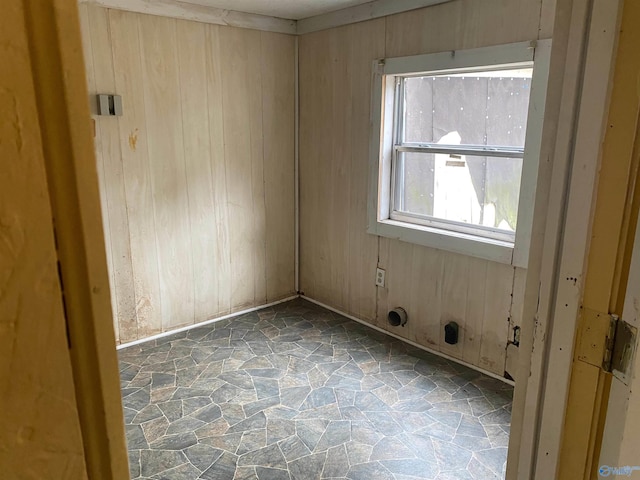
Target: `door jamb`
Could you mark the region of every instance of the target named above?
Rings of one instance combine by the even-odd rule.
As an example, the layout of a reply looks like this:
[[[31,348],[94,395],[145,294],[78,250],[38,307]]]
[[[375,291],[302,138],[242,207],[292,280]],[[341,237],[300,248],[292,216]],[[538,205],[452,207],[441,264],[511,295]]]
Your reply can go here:
[[[536,202],[536,215],[532,240],[532,257],[529,265],[523,312],[524,325],[521,347],[530,354],[521,356],[518,378],[527,380],[516,382],[507,474],[507,479],[556,478],[568,396],[574,341],[590,237],[592,211],[584,205],[593,205],[601,140],[603,135],[609,96],[609,89],[621,1],[617,0],[557,0],[547,106],[554,114],[547,114]]]
[[[77,0],[24,0],[25,18],[47,176],[68,331],[69,347],[88,477],[92,479],[120,480],[129,478],[129,473],[116,351],[99,196],[96,164],[93,144]]]
[[[66,299],[72,361],[89,478],[128,479],[128,472],[114,335],[113,331],[95,163],[86,159],[94,159],[77,8],[75,0],[53,0],[44,3],[37,0],[25,0],[35,82],[39,106],[53,214],[58,234],[58,247]],[[547,98],[548,108],[555,108],[552,101],[563,102],[552,122],[545,126],[546,147],[539,175],[539,184],[551,179],[538,193],[536,200],[537,217],[532,240],[538,254],[528,267],[540,274],[530,276],[525,297],[525,319],[529,318],[529,333],[523,332],[522,348],[529,348],[533,355],[520,364],[520,378],[528,378],[527,384],[516,388],[516,405],[521,410],[514,426],[520,435],[514,435],[510,458],[509,478],[532,478],[533,473],[542,478],[553,478],[558,464],[558,450],[562,429],[555,420],[564,419],[576,322],[587,250],[590,212],[586,219],[580,210],[592,201],[599,147],[588,151],[570,166],[573,129],[566,128],[561,120],[572,126],[576,107],[576,95],[581,89],[583,101],[578,114],[575,158],[581,146],[580,138],[600,142],[601,125],[592,118],[604,118],[606,94],[591,108],[586,102],[586,92],[599,93],[610,69],[597,72],[582,85],[571,75],[574,71],[582,79],[582,50],[585,40],[584,27],[592,17],[590,39],[597,35],[599,22],[612,19],[606,15],[583,16],[590,11],[591,0],[558,0],[552,64],[568,61],[555,85],[561,93],[551,92]],[[590,42],[586,55],[587,71],[590,59],[601,69],[613,58],[613,52],[591,50]],[[559,24],[568,19],[571,37],[558,50]],[[565,215],[563,193],[571,167],[571,190]],[[611,9],[611,0],[592,0],[596,9],[607,3]],[[546,391],[554,395],[540,395]]]

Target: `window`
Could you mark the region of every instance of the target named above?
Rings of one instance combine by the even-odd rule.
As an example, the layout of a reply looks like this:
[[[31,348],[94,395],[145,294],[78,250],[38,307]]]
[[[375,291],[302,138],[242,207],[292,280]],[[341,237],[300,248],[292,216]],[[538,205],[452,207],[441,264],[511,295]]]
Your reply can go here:
[[[526,264],[540,145],[540,134],[543,115],[549,44],[545,41],[535,45],[524,43],[470,50],[380,60],[374,64],[375,73],[372,146],[372,194],[370,200],[369,232],[512,264]]]

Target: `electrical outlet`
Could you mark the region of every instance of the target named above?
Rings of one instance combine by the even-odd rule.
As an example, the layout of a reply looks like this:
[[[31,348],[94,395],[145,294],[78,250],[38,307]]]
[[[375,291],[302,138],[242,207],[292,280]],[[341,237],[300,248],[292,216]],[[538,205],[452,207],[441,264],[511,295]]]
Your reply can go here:
[[[376,278],[375,285],[381,287],[385,287],[385,270],[378,268],[376,270]]]

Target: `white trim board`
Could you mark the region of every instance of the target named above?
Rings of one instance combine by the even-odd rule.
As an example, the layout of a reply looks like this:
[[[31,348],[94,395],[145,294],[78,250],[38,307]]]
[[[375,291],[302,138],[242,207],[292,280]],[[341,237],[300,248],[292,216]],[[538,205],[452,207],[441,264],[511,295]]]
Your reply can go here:
[[[541,364],[537,367],[542,373],[542,392],[539,407],[539,431],[537,435],[537,453],[534,473],[536,478],[555,478],[558,474],[562,435],[561,429],[564,424],[568,399],[576,330],[583,294],[583,284],[590,239],[595,195],[600,163],[601,152],[606,126],[612,75],[615,58],[622,2],[615,0],[596,0],[592,3],[591,18],[588,32],[578,114],[575,126],[571,173],[562,231],[564,236],[560,249],[557,283],[555,289],[556,300],[551,306],[546,335],[551,338],[546,343],[544,357],[535,359]]]
[[[79,3],[86,3],[93,4],[106,8],[201,22],[206,23],[296,35],[300,35],[369,20],[431,6],[448,2],[454,0],[376,0],[363,4],[345,8],[318,15],[296,20],[199,5],[178,0],[79,0]]]
[[[413,346],[427,352],[441,357],[459,364],[510,385],[515,387],[515,382],[461,360],[436,350],[427,347],[407,339],[399,335],[371,324],[354,316],[348,314],[328,305],[313,299],[304,295],[300,295],[301,298],[317,305],[361,324],[367,327],[390,336]]]
[[[374,87],[371,106],[368,209],[367,233],[392,238],[407,242],[524,268],[528,267],[530,240],[533,221],[533,209],[538,178],[537,174],[540,156],[550,62],[551,38],[495,46],[427,54],[396,57],[374,60],[372,67]],[[394,209],[393,200],[396,183],[393,172],[397,143],[396,120],[403,115],[398,110],[396,81],[408,75],[480,70],[508,66],[515,68],[533,68],[521,183],[519,191],[518,225],[514,243],[488,237],[481,231],[469,231],[448,229],[442,223],[431,226],[427,224],[419,225],[415,219],[403,218]]]
[[[345,25],[369,20],[431,6],[451,1],[453,0],[376,0],[364,4],[346,8],[327,13],[298,20],[297,25],[297,34],[300,35]]]
[[[111,9],[123,10],[138,13],[181,19],[195,21],[212,24],[244,28],[288,34],[296,34],[297,24],[295,20],[286,19],[211,7],[182,2],[178,0],[78,0],[82,3],[88,3]]]
[[[144,343],[176,334],[188,330],[205,326],[227,319],[239,316],[290,301],[300,297],[297,294],[274,302],[235,312],[226,315],[172,330],[141,339],[121,344],[116,346],[116,349],[119,350]]]

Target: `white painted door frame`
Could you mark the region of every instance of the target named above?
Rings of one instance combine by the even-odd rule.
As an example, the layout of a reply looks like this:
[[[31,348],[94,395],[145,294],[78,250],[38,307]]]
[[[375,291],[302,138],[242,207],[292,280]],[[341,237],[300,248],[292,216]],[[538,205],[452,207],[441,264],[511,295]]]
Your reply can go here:
[[[548,115],[543,135],[546,141],[540,164],[531,252],[523,312],[523,336],[520,347],[531,355],[521,355],[518,377],[528,381],[516,385],[507,473],[507,479],[556,478],[569,388],[575,336],[583,289],[582,280],[586,267],[597,176],[608,106],[610,85],[622,2],[618,0],[558,0],[547,102],[547,109],[557,110],[557,115]]]

